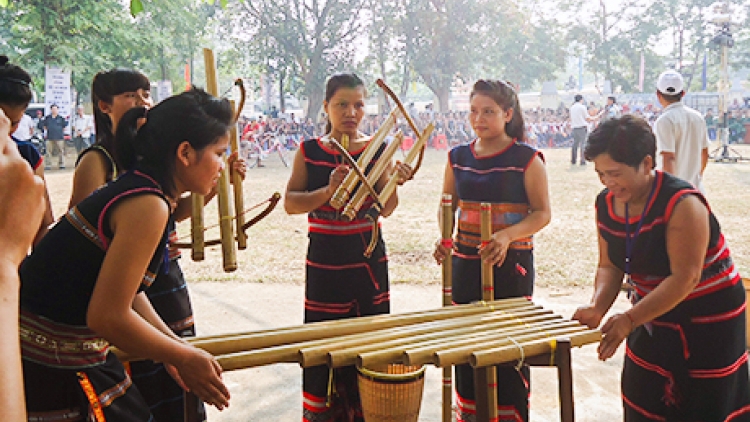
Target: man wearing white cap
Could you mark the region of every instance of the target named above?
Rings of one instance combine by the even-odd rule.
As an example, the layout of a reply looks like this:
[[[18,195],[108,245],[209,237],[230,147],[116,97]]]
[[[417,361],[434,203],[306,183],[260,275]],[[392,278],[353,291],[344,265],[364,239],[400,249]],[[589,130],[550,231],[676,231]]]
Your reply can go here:
[[[685,93],[683,78],[679,73],[673,70],[667,70],[660,75],[657,82],[657,97],[663,108],[662,113],[655,123],[654,127],[657,143],[657,169],[667,172],[690,182],[703,193],[705,192],[701,182],[703,172],[707,164],[709,141],[705,121],[699,112],[684,105],[681,100]]]

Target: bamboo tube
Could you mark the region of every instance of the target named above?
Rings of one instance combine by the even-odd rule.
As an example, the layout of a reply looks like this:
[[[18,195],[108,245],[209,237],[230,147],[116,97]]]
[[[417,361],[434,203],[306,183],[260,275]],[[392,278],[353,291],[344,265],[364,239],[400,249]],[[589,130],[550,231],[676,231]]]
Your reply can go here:
[[[418,158],[420,151],[424,148],[429,137],[434,129],[434,125],[431,122],[425,129],[420,137],[404,159],[404,163],[410,165]],[[381,203],[385,203],[395,191],[399,181],[399,174],[392,174],[386,184],[380,192]]]
[[[373,339],[365,343],[359,342],[342,345],[335,343],[327,345],[327,363],[331,368],[353,365],[357,362],[358,355],[369,352],[379,351],[388,348],[399,347],[403,350],[406,346],[422,342],[444,342],[453,337],[471,337],[482,331],[490,331],[519,323],[509,317],[505,316],[496,320],[479,322],[473,321],[464,321],[460,325],[446,324],[435,328],[425,327],[409,330],[398,336],[393,336],[386,332],[386,337],[380,341]],[[550,315],[546,310],[540,309],[533,311],[532,315]]]
[[[233,216],[231,215],[229,199],[229,170],[225,159],[223,169],[220,175],[217,188],[218,192],[219,221],[222,247],[223,267],[225,272],[235,271],[237,267],[236,247],[234,243]],[[206,74],[206,89],[208,93],[216,97],[219,97],[218,79],[213,51],[207,48],[203,50]]]
[[[452,306],[452,250],[454,222],[453,200],[451,194],[443,194],[441,201],[441,243],[449,249],[448,255],[442,263],[443,285],[443,306]],[[452,367],[444,367],[443,372],[442,395],[442,422],[452,422]],[[361,355],[358,359],[361,367],[367,358]]]
[[[192,206],[191,217],[191,258],[195,261],[201,261],[205,259],[204,217],[203,209],[204,205],[204,196],[199,194],[191,193],[191,202]]]
[[[518,325],[518,321],[512,320],[506,320],[478,325],[471,325],[449,330],[442,331],[438,333],[431,333],[410,337],[411,341],[403,345],[396,345],[392,347],[386,344],[379,344],[382,348],[369,351],[360,350],[357,356],[356,362],[358,366],[370,367],[374,364],[400,362],[406,362],[409,357],[416,356],[417,361],[422,355],[427,358],[416,365],[409,363],[415,366],[427,363],[435,351],[447,345],[471,339],[478,339],[489,336],[496,336],[495,330],[513,330]],[[561,317],[553,314],[539,312],[537,315],[524,318],[524,323],[540,327],[544,324],[549,324],[561,320]],[[341,351],[331,351],[331,355]]]
[[[469,363],[474,367],[483,367],[516,360],[521,358],[521,352],[516,345],[506,346],[483,350],[475,352],[470,355]],[[565,337],[569,338],[572,346],[579,347],[583,345],[600,341],[602,336],[600,330],[586,330],[581,332],[572,334],[566,334]],[[522,345],[524,356],[532,356],[552,352],[552,347],[549,338],[543,338],[524,343]]]
[[[486,394],[486,401],[489,421],[498,420],[497,378],[497,374],[493,366],[485,369],[485,378],[487,383],[486,388],[486,392],[480,389],[476,394]],[[494,300],[494,288],[493,265],[486,263],[484,259],[480,258],[481,262],[482,296],[485,301]],[[481,241],[484,246],[491,240],[492,234],[492,227],[491,204],[487,203],[482,203],[480,207],[481,223],[480,227],[481,231]],[[477,406],[486,402],[478,397],[477,402]]]
[[[495,339],[482,342],[466,343],[457,347],[436,352],[433,358],[434,364],[439,367],[469,363],[470,353],[495,348],[499,346],[521,344],[541,338],[549,340],[557,336],[565,335],[569,335],[576,332],[582,332],[586,328],[575,322],[561,322],[558,326],[550,327],[543,331],[540,331],[518,334],[511,336],[501,333]]]
[[[448,248],[449,254],[442,264],[443,288],[443,306],[452,306],[452,256],[454,221],[454,216],[452,196],[449,194],[443,194],[441,202],[441,234],[442,236],[441,243]]]
[[[367,175],[367,182],[374,187],[385,170],[396,152],[400,146],[403,139],[403,134],[399,132],[383,152],[380,157]],[[352,221],[361,207],[369,193],[362,185],[354,193],[349,201],[345,206],[342,212],[341,218],[345,221]]]
[[[433,335],[453,328],[485,324],[514,318],[519,314],[526,315],[542,313],[552,313],[537,306],[531,306],[515,309],[512,315],[497,312],[459,317],[436,321],[427,321],[395,328],[388,328],[369,332],[366,343],[362,342],[360,338],[353,338],[335,337],[319,345],[309,346],[300,349],[300,361],[303,367],[322,365],[328,363],[328,355],[331,350],[341,350],[359,346],[378,345],[382,342],[404,338],[426,333]]]
[[[395,125],[396,120],[398,113],[395,108],[388,116],[381,126],[372,137],[367,146],[358,159],[357,164],[360,169],[365,169],[377,152],[391,130]],[[356,174],[351,171],[344,179],[333,195],[329,202],[332,207],[336,209],[341,209],[347,202],[358,181]]]
[[[448,255],[442,263],[443,285],[443,306],[452,306],[452,256],[454,221],[453,201],[451,194],[443,194],[441,201],[441,234],[442,236],[441,243],[448,248]],[[452,422],[452,367],[444,367],[443,372],[442,395],[442,422]],[[359,360],[366,360],[362,355]]]
[[[230,169],[234,195],[234,205],[236,222],[237,244],[238,249],[243,250],[247,249],[247,236],[244,230],[240,229],[245,225],[244,202],[244,195],[241,176],[237,171]],[[231,125],[230,134],[231,149],[232,153],[239,152],[239,136],[237,122],[235,122]],[[230,103],[233,110],[236,110],[236,105],[233,99]],[[242,110],[237,110],[237,115]]]

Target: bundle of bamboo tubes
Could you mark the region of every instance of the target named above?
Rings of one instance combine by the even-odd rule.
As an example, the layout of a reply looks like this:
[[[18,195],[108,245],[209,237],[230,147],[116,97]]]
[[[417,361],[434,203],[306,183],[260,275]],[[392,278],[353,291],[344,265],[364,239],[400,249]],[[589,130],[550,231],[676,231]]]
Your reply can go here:
[[[189,342],[215,355],[223,370],[233,370],[279,363],[299,363],[303,368],[326,364],[332,367],[386,363],[431,364],[441,367],[464,363],[480,367],[517,360],[521,358],[550,352],[553,339],[562,336],[570,339],[573,347],[599,341],[601,335],[598,330],[590,330],[576,322],[566,320],[524,298],[516,298],[465,305],[460,305],[419,312],[365,317],[308,324],[278,329],[195,338]],[[124,360],[138,359],[117,351],[119,357]]]

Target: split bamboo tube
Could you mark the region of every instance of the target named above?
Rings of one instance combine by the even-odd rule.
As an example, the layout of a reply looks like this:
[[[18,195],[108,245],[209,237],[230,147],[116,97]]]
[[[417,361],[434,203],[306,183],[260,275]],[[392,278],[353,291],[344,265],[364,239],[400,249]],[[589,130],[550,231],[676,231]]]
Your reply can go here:
[[[471,354],[469,362],[473,367],[481,367],[495,365],[499,363],[515,361],[522,358],[520,349],[515,345],[505,346],[478,351]],[[524,356],[533,356],[551,352],[552,348],[549,338],[543,338],[523,343],[522,345]],[[569,338],[573,347],[579,347],[586,344],[599,342],[602,336],[600,330],[587,330],[573,334],[567,334],[566,337]]]
[[[234,205],[236,221],[237,245],[238,249],[243,250],[247,248],[247,236],[244,230],[241,230],[245,223],[244,204],[244,194],[243,190],[242,179],[239,173],[233,169],[229,169],[233,186],[234,196]],[[239,152],[239,136],[237,122],[235,122],[231,125],[230,132],[230,143],[232,153]],[[232,110],[236,110],[238,116],[241,110],[237,110],[235,102],[232,100],[230,102]]]
[[[375,185],[389,164],[393,156],[399,148],[403,139],[403,135],[400,131],[383,152],[380,157],[367,175],[367,181],[371,186]],[[358,211],[359,211],[366,199],[369,191],[360,185],[356,190],[347,204],[344,206],[341,217],[345,221],[350,221],[354,220]],[[381,204],[385,202],[381,193]]]
[[[441,243],[449,249],[448,255],[444,260],[442,264],[443,286],[443,306],[452,306],[452,240],[454,225],[454,216],[452,196],[448,194],[443,194],[441,201]],[[442,395],[442,422],[452,422],[452,367],[444,367],[443,372]],[[361,355],[358,359],[360,367],[364,366],[366,361],[369,359],[366,355]],[[368,355],[372,356],[372,352]]]
[[[487,396],[488,420],[493,421],[498,419],[497,384],[497,374],[494,368],[490,367],[485,369],[485,377],[487,384],[486,392]],[[481,259],[482,297],[485,301],[494,300],[494,288],[493,265],[486,263],[484,259]],[[492,227],[491,204],[483,202],[480,206],[480,223],[481,241],[484,246],[491,240],[492,234]],[[484,402],[483,400],[477,400],[477,404]]]
[[[357,161],[358,167],[364,170],[373,158],[395,124],[398,113],[398,109],[394,109],[373,136]],[[347,202],[358,181],[356,174],[351,171],[344,179],[333,195],[329,202],[332,207],[336,209],[342,209]]]
[[[342,345],[338,343],[331,344],[327,353],[327,362],[330,367],[339,367],[357,364],[357,357],[363,353],[383,350],[389,348],[404,347],[422,342],[443,342],[452,337],[472,337],[478,333],[518,324],[516,319],[507,315],[500,315],[498,319],[494,319],[489,321],[473,319],[465,319],[459,324],[448,323],[440,324],[436,327],[415,327],[396,337],[388,336],[382,341],[373,340],[366,343],[351,343]],[[541,309],[532,310],[532,315],[549,315],[551,312]],[[378,362],[379,363],[391,363],[384,361]]]

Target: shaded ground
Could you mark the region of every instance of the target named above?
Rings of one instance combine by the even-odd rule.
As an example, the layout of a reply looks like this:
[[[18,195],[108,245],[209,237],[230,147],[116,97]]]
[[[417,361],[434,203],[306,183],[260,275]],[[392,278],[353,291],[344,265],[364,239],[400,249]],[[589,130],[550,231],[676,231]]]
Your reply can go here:
[[[268,284],[227,282],[223,283],[192,283],[191,290],[200,335],[297,325],[301,322],[304,291],[301,285],[280,283]],[[231,407],[223,412],[209,409],[210,422],[301,421],[301,370],[297,364],[278,364],[265,367],[248,369],[225,373],[225,379],[232,394]],[[622,420],[619,381],[622,358],[622,349],[611,361],[601,362],[596,358],[596,345],[590,345],[573,351],[573,367],[576,420],[580,422],[597,422]],[[531,420],[536,422],[559,421],[559,414],[556,371],[551,368],[532,368]],[[438,285],[422,286],[399,284],[392,287],[392,311],[397,313],[441,307],[441,290]],[[578,306],[588,301],[591,291],[587,288],[539,288],[535,294],[535,302],[568,318]],[[429,365],[419,422],[439,422],[441,418],[441,370]],[[622,310],[630,306],[623,297],[616,302],[614,309]]]

